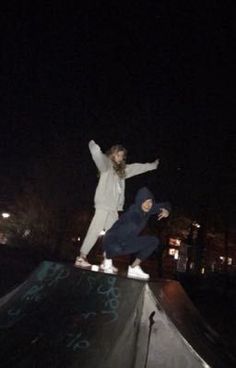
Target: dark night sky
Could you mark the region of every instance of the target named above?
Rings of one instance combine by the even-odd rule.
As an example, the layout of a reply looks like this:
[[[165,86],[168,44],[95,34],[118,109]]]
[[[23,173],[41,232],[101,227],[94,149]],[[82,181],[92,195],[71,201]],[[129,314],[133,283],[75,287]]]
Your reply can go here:
[[[67,2],[63,5],[49,0],[40,4],[12,1],[1,7],[1,79],[0,83],[1,103],[1,138],[0,151],[1,179],[0,196],[2,200],[12,195],[25,178],[32,178],[35,174],[35,167],[42,165],[55,169],[58,187],[65,187],[71,202],[78,207],[82,202],[91,205],[96,184],[96,171],[88,152],[87,141],[94,138],[104,150],[114,143],[122,143],[129,151],[128,162],[139,161],[151,161],[160,156],[161,163],[158,171],[134,179],[127,184],[127,202],[132,201],[135,190],[143,184],[149,185],[157,196],[170,199],[174,206],[190,208],[198,214],[203,205],[234,215],[235,191],[235,127],[236,4],[234,0],[138,1],[101,1]]]

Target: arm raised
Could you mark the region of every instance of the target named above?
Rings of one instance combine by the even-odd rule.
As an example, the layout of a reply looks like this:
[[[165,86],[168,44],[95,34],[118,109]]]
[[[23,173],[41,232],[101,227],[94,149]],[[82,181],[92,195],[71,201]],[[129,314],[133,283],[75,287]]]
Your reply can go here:
[[[89,149],[93,159],[97,167],[100,172],[106,172],[109,166],[109,159],[101,150],[100,146],[96,144],[94,140],[91,140],[89,143]]]
[[[154,162],[150,163],[138,163],[130,164],[126,165],[126,169],[125,170],[127,179],[134,176],[139,175],[146,172],[154,170],[156,170],[159,164],[159,159],[156,159]]]

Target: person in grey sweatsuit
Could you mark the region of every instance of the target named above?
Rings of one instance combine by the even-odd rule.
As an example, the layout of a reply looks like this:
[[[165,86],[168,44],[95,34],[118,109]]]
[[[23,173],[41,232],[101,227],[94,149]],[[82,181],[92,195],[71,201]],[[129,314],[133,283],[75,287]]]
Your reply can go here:
[[[87,260],[87,256],[96,242],[102,230],[108,231],[118,218],[118,211],[123,211],[125,187],[125,180],[137,175],[153,170],[157,169],[159,163],[158,159],[151,163],[141,163],[125,164],[126,156],[127,152],[125,148],[120,145],[113,146],[105,155],[101,150],[99,146],[92,139],[89,143],[89,149],[93,159],[99,171],[100,176],[94,199],[95,205],[95,213],[88,230],[80,251],[80,256],[76,257],[75,265],[79,267],[91,267]]]

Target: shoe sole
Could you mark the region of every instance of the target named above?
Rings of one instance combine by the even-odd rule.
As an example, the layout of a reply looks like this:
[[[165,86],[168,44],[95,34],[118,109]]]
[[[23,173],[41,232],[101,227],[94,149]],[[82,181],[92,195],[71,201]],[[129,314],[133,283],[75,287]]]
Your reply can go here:
[[[147,281],[151,278],[150,277],[144,278],[138,276],[128,275],[127,276],[128,278],[139,279],[137,280]]]
[[[118,270],[113,270],[112,268],[112,271],[108,270],[110,271],[108,272],[103,268],[100,266],[99,271],[106,273],[107,273],[117,274],[118,272]]]
[[[79,268],[90,269],[92,266],[93,265],[87,266],[80,265],[78,264],[74,264],[75,267]]]
[[[114,274],[114,271],[109,269],[106,270],[106,269],[100,267],[99,270],[101,272],[105,273]]]

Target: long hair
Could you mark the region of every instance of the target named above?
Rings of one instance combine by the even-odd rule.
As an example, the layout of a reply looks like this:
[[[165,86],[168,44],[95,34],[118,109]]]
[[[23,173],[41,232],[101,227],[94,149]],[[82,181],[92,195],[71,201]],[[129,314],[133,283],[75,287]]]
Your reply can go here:
[[[113,145],[106,153],[106,154],[111,160],[115,171],[120,178],[124,178],[125,176],[126,159],[127,155],[127,151],[123,146],[118,144],[119,145]],[[120,152],[121,150],[124,154],[124,158],[119,165],[114,160],[114,154]]]

